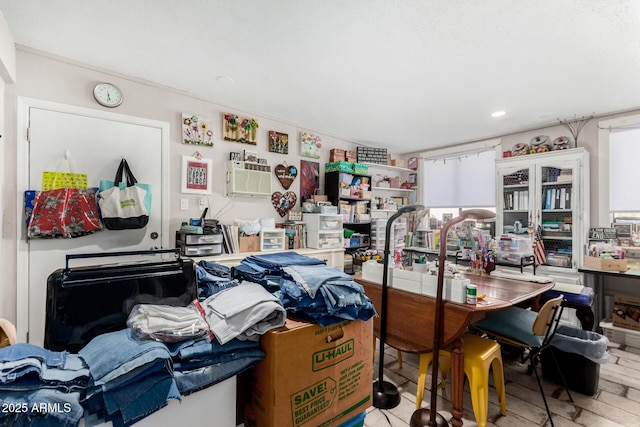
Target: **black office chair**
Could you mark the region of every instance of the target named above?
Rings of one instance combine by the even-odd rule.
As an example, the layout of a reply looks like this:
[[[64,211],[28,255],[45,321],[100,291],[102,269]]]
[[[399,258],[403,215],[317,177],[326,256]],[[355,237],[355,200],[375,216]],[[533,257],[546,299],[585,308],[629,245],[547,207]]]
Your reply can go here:
[[[496,340],[529,351],[524,361],[529,361],[528,374],[534,373],[541,393],[548,416],[552,427],[554,426],[537,368],[540,361],[541,352],[549,346],[558,326],[564,306],[563,303],[564,299],[563,294],[547,301],[537,313],[520,307],[512,307],[487,313],[486,317],[480,321],[472,325],[472,328],[482,332]],[[573,400],[552,350],[550,352],[570,401],[573,402]]]

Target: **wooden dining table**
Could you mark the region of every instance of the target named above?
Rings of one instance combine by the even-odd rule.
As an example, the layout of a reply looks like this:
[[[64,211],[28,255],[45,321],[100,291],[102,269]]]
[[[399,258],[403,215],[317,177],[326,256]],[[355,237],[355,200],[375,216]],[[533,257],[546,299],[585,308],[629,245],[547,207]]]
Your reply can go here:
[[[539,295],[554,287],[554,281],[543,283],[481,275],[463,274],[463,278],[469,278],[478,288],[477,295],[486,294],[485,298],[474,305],[443,301],[443,336],[439,348],[452,345],[451,376],[451,410],[452,416],[451,425],[455,427],[462,426],[463,385],[464,381],[464,345],[462,337],[470,324],[481,319],[487,312],[535,301]],[[386,344],[400,351],[419,354],[433,351],[436,298],[388,287]],[[382,284],[364,280],[356,274],[354,280],[363,286],[366,294],[373,302],[378,313],[381,313]],[[374,334],[380,338],[380,316],[375,316],[374,321]]]

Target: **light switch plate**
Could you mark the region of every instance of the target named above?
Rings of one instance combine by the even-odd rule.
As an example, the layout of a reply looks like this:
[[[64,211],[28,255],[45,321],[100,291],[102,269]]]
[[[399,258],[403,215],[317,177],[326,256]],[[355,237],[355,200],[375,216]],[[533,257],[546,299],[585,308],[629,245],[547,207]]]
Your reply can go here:
[[[189,206],[188,199],[180,199],[180,209],[184,211],[185,211],[189,209]]]

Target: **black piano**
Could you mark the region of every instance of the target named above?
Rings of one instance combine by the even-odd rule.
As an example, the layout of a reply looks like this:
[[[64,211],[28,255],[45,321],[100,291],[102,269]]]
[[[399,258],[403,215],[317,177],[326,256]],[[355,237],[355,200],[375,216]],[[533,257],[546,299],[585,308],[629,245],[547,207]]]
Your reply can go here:
[[[75,354],[97,335],[126,328],[126,322],[131,309],[137,304],[144,303],[177,306],[188,306],[197,296],[197,285],[194,262],[190,259],[181,257],[178,249],[150,251],[138,251],[67,255],[65,268],[58,269],[48,277],[47,286],[45,333],[44,347],[50,350],[59,351],[66,350]],[[122,257],[123,262],[70,268],[69,263],[73,259],[102,258]],[[130,261],[132,257],[141,260]]]

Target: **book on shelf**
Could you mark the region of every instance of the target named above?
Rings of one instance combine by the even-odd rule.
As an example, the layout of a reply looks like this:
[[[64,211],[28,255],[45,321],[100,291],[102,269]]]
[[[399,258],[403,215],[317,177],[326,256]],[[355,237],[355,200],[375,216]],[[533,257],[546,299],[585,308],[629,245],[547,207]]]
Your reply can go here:
[[[529,210],[529,197],[528,190],[513,190],[515,191],[504,192],[504,199],[503,208],[506,210]]]
[[[234,225],[219,225],[221,231],[223,235],[223,247],[226,253],[232,254],[239,252],[239,233],[238,226]]]
[[[557,209],[563,209],[567,210],[571,209],[571,187],[567,188],[547,188],[545,191],[544,209],[548,210]]]
[[[301,249],[306,248],[306,223],[302,221],[286,221],[282,224],[276,224],[276,228],[283,228],[285,231],[285,236],[289,239],[285,248],[288,249]]]

